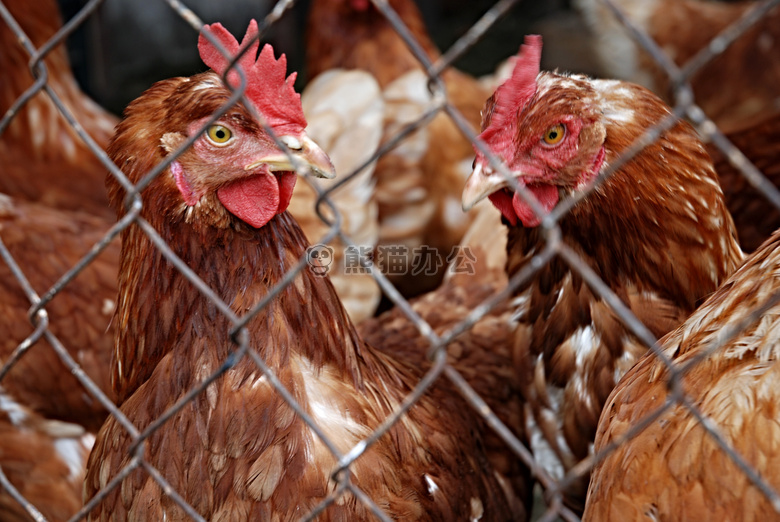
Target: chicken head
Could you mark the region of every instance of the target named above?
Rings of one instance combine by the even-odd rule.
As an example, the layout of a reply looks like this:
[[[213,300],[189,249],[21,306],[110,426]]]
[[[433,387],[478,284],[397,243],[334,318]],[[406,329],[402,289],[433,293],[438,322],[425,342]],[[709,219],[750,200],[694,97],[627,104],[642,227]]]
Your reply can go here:
[[[487,102],[483,113],[482,132],[479,136],[491,150],[501,158],[513,173],[518,186],[525,187],[549,214],[561,197],[585,186],[598,174],[605,157],[604,142],[607,134],[593,101],[595,93],[587,80],[570,77],[563,81],[546,73],[539,74],[542,42],[540,36],[528,36],[517,58],[511,78],[501,86]],[[489,198],[511,224],[516,226],[518,219],[526,228],[541,224],[541,219],[515,190],[514,184],[492,168],[487,157],[477,148],[474,171],[468,181],[463,194],[463,208],[468,210],[485,197]]]
[[[168,194],[178,192],[178,197],[165,198],[172,203],[169,214],[223,228],[233,222],[234,217],[255,228],[260,228],[276,215],[287,210],[296,180],[295,174],[310,171],[316,176],[332,178],[336,175],[329,158],[305,133],[306,121],[301,108],[300,97],[293,89],[295,73],[286,78],[286,60],[283,54],[277,61],[270,45],[266,45],[257,58],[257,24],[253,20],[241,44],[219,24],[205,27],[199,41],[200,57],[214,70],[187,78],[175,78],[159,82],[128,107],[120,136],[131,136],[133,140],[116,139],[108,149],[120,158],[119,165],[152,159],[148,169],[128,168],[124,170],[136,173],[151,170],[153,164],[191,143],[170,165],[168,171],[149,184]],[[242,89],[251,106],[229,103],[234,91]],[[118,206],[117,188],[109,179],[109,188],[114,206]],[[215,40],[229,54],[224,56],[210,40]],[[233,67],[228,56],[240,55]],[[128,127],[136,127],[136,132],[126,132]],[[214,121],[214,113],[223,113]]]

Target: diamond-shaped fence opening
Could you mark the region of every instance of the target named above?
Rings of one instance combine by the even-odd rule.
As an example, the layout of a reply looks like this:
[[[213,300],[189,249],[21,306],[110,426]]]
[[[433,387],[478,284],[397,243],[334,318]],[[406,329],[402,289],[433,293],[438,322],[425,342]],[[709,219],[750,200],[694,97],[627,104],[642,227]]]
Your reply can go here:
[[[197,402],[217,400],[208,391],[239,364],[255,364],[257,378],[312,431],[314,441],[331,455],[330,486],[313,508],[298,512],[301,519],[316,519],[337,504],[354,503],[381,520],[391,520],[383,508],[386,499],[374,497],[355,475],[355,464],[400,425],[433,387],[449,386],[461,394],[488,435],[505,444],[505,460],[528,469],[538,486],[534,520],[578,520],[577,509],[567,504],[564,492],[620,447],[676,407],[691,414],[740,471],[780,511],[779,494],[730,442],[718,423],[705,415],[684,384],[685,375],[772,311],[780,296],[770,292],[755,302],[743,320],[731,324],[698,356],[681,365],[673,362],[651,331],[576,250],[562,240],[561,222],[583,198],[590,197],[609,177],[681,119],[690,119],[704,140],[713,144],[753,188],[780,210],[780,192],[728,137],[700,106],[695,75],[763,21],[777,17],[779,0],[758,1],[679,66],[619,1],[602,0],[595,9],[653,60],[673,110],[668,117],[652,126],[594,181],[592,189],[560,203],[540,224],[547,244],[504,284],[443,329],[437,327],[438,314],[427,314],[408,300],[372,262],[381,260],[352,237],[339,210],[339,191],[390,154],[413,154],[408,145],[417,131],[424,132],[443,114],[535,210],[541,209],[529,190],[518,186],[504,165],[477,137],[477,131],[449,97],[442,74],[493,29],[496,21],[512,15],[518,0],[499,0],[437,59],[432,59],[389,1],[370,1],[401,37],[427,76],[427,100],[422,110],[387,132],[373,154],[339,175],[337,184],[324,186],[306,177],[303,181],[312,193],[310,214],[322,220],[319,237],[310,237],[312,244],[336,243],[355,254],[355,273],[369,273],[394,308],[397,320],[413,326],[430,363],[402,398],[386,397],[395,403],[388,414],[358,438],[360,442],[345,448],[289,388],[289,378],[278,374],[279,365],[261,357],[263,339],[252,338],[248,325],[267,311],[276,298],[300,281],[300,273],[324,267],[304,254],[259,301],[248,304],[239,315],[230,300],[206,282],[141,214],[149,194],[142,191],[167,170],[201,134],[179,144],[134,185],[108,157],[90,130],[83,127],[69,90],[50,86],[52,76],[60,73],[43,63],[73,31],[95,13],[102,2],[91,1],[43,42],[34,42],[15,17],[38,16],[33,9],[0,2],[3,43],[20,43],[34,80],[12,99],[0,98],[8,109],[0,121],[0,150],[5,188],[12,194],[0,200],[0,248],[5,332],[0,373],[0,427],[6,435],[0,442],[0,510],[34,519],[84,519],[112,495],[123,495],[123,485],[148,475],[164,492],[172,507],[196,520],[205,519],[192,504],[201,500],[171,484],[178,470],[154,466],[144,455],[155,433],[172,427],[177,415]],[[668,375],[668,397],[661,408],[636,422],[624,435],[557,475],[549,473],[523,434],[505,425],[478,391],[478,382],[492,379],[478,366],[459,365],[450,358],[459,335],[479,327],[480,321],[509,308],[512,297],[554,259],[560,259],[606,303],[625,328],[656,356]],[[126,369],[112,367],[113,329],[127,326],[127,319],[114,315],[115,301],[102,298],[106,288],[116,288],[115,274],[119,267],[119,236],[130,228],[147,236],[154,247],[211,304],[209,310],[228,331],[234,346],[215,368],[198,376],[197,384],[160,409],[163,413],[137,427],[123,412],[108,377],[121,379]],[[125,211],[118,223],[45,197],[44,193],[13,192],[17,181],[36,174],[36,162],[59,169],[40,148],[30,158],[20,157],[17,142],[53,139],[35,125],[43,119],[40,111],[58,111],[73,133],[53,138],[66,148],[87,150],[126,192]],[[128,453],[101,472],[101,488],[86,504],[54,500],[62,489],[80,492],[86,453],[106,414],[129,436]],[[294,0],[280,0],[259,21],[259,40],[295,6]],[[198,33],[204,22],[184,2],[166,0],[167,5]],[[211,123],[239,102],[251,110],[241,85],[211,119]],[[305,171],[289,153],[296,145],[266,129],[295,166]],[[54,465],[51,447],[57,447],[63,456],[68,443],[67,473]],[[481,512],[472,506],[472,513],[460,513],[463,518],[479,519]],[[438,487],[432,477],[425,475],[431,495]],[[437,304],[444,315],[449,303],[444,299]],[[62,165],[63,177],[78,170]],[[152,350],[138,336],[139,350]],[[165,283],[140,280],[139,286]],[[506,385],[506,373],[494,379]],[[455,277],[443,284],[458,286]],[[164,320],[187,321],[186,316]]]

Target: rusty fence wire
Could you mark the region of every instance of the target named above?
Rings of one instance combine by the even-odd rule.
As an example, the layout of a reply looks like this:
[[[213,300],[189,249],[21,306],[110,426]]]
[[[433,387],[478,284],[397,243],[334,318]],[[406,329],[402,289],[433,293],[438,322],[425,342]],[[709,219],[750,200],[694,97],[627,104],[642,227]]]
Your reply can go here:
[[[503,424],[457,370],[446,362],[447,345],[508,297],[554,257],[559,256],[592,287],[595,293],[611,305],[619,319],[666,364],[671,376],[672,395],[664,408],[683,403],[757,488],[761,490],[780,511],[780,496],[724,439],[715,425],[707,420],[683,392],[679,382],[685,370],[677,367],[659,350],[657,339],[579,256],[561,241],[560,219],[587,194],[561,202],[541,224],[547,237],[547,248],[536,254],[535,259],[509,281],[507,288],[487,300],[450,331],[438,336],[380,271],[371,271],[386,296],[412,321],[430,344],[431,368],[395,412],[358,445],[343,454],[315,424],[250,345],[246,325],[308,265],[304,258],[248,313],[240,317],[180,259],[140,214],[143,203],[140,191],[198,137],[191,138],[134,186],[91,138],[47,82],[47,71],[42,59],[64,40],[98,8],[102,0],[91,0],[44,45],[36,49],[0,0],[0,23],[7,24],[30,56],[30,67],[36,80],[0,120],[0,135],[29,100],[43,91],[87,146],[127,191],[127,213],[87,254],[42,295],[37,294],[28,280],[29,267],[20,266],[0,239],[0,255],[30,302],[29,316],[34,332],[4,361],[0,373],[0,387],[9,372],[36,342],[44,338],[89,394],[112,414],[133,438],[133,457],[108,485],[70,520],[82,520],[105,495],[138,467],[146,470],[182,509],[195,520],[204,520],[164,479],[165,470],[154,469],[143,457],[146,438],[244,356],[252,359],[277,392],[310,427],[339,462],[331,477],[337,485],[321,505],[303,519],[313,519],[346,492],[367,505],[379,520],[390,520],[374,500],[350,481],[349,467],[417,402],[438,379],[449,379],[463,396],[506,443],[507,450],[529,467],[543,490],[546,503],[538,520],[577,520],[578,516],[563,505],[562,491],[572,480],[587,474],[604,455],[589,456],[560,480],[552,478],[540,467],[527,447]],[[135,222],[172,264],[230,320],[236,352],[222,366],[141,433],[120,411],[107,395],[92,381],[50,329],[46,306],[125,229]],[[673,114],[645,132],[596,182],[589,192],[683,117],[691,120],[705,139],[714,142],[754,187],[780,209],[780,192],[726,137],[696,104],[689,78],[777,5],[780,0],[761,1],[741,19],[736,21],[682,67],[675,65],[654,40],[635,25],[611,0],[602,0],[666,74],[674,90]],[[347,246],[358,247],[341,229],[341,221],[329,195],[363,169],[443,111],[473,143],[488,157],[493,167],[515,186],[535,211],[543,214],[541,207],[525,189],[517,186],[509,171],[476,137],[474,130],[448,99],[440,74],[485,35],[499,18],[522,0],[500,0],[433,64],[403,22],[385,0],[371,0],[402,37],[427,72],[432,96],[428,110],[382,145],[372,157],[352,173],[338,173],[343,181],[325,191],[313,186],[318,192],[318,214],[331,227],[321,243],[337,237]],[[20,504],[34,520],[45,520],[42,514],[11,484],[0,465],[0,486]],[[295,0],[280,0],[260,23],[260,37],[295,4]],[[181,0],[163,0],[198,33],[203,23]],[[626,438],[636,434],[664,412],[663,408],[632,428]],[[780,301],[780,294],[754,311],[753,320]],[[243,89],[238,89],[222,111],[243,100]],[[736,328],[722,336],[722,344],[740,332]],[[322,207],[328,207],[336,217],[331,223]],[[363,258],[360,262],[367,267],[372,260]]]

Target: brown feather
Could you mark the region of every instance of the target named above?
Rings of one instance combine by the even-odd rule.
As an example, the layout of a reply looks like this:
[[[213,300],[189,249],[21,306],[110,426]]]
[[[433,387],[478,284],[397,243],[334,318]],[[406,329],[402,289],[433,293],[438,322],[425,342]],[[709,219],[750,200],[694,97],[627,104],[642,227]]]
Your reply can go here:
[[[721,183],[729,210],[735,221],[741,246],[747,252],[754,252],[780,225],[780,211],[758,190],[753,187],[742,173],[730,163],[727,156],[712,144],[708,144],[707,149],[712,158]],[[739,130],[727,134],[727,138],[744,154],[775,187],[780,187],[780,112]]]
[[[60,113],[46,92],[40,90],[20,110],[0,137],[0,159],[3,165],[3,174],[0,178],[0,191],[14,197],[38,201],[57,208],[86,211],[111,218],[111,213],[102,183],[106,169],[78,136]],[[107,143],[118,120],[97,105],[80,90],[72,74],[64,45],[60,44],[46,55],[47,85],[53,90],[84,129],[102,149]],[[0,89],[0,114],[4,114],[34,81],[28,66],[30,58],[8,25],[3,22],[0,26],[0,44],[4,51],[0,55],[0,69],[4,71],[4,80]],[[36,47],[42,47],[62,26],[56,3],[51,0],[36,2],[11,0],[3,3]]]
[[[628,430],[671,399],[668,369],[654,355],[648,354],[620,382],[610,397],[600,421],[596,442],[596,452],[613,443],[620,443],[594,469],[584,520],[665,520],[680,518],[703,520],[755,520],[776,518],[777,514],[768,499],[742,471],[685,406],[675,402],[636,436],[624,442],[622,438]],[[717,346],[722,333],[745,320],[779,290],[777,275],[780,266],[780,234],[776,233],[682,325],[662,340],[662,351],[676,369],[697,360],[681,377],[681,387],[687,399],[704,415],[732,449],[776,492],[780,486],[778,474],[778,446],[780,427],[777,422],[777,382],[780,377],[777,354],[778,306],[774,306],[748,323],[737,335]]]
[[[44,418],[18,402],[0,388],[0,465],[5,476],[21,495],[37,509],[47,520],[60,522],[70,519],[81,506],[81,493],[85,464],[94,436],[85,433],[80,426]],[[4,487],[0,493],[0,519],[11,522],[26,522],[34,520]]]
[[[83,213],[54,210],[38,204],[16,201],[0,195],[0,237],[38,295],[42,296],[102,238],[109,228],[103,220]],[[117,288],[115,272],[119,257],[119,243],[113,242],[44,307],[50,320],[49,328],[90,378],[112,398],[107,371],[112,351],[113,326],[111,320],[114,312]],[[2,386],[30,408],[49,418],[78,423],[93,431],[100,429],[107,412],[84,388],[60,359],[46,339],[40,339],[30,347],[2,380]],[[17,348],[35,330],[28,317],[31,304],[5,262],[0,265],[0,323],[5,334],[0,345],[0,357],[4,363]]]

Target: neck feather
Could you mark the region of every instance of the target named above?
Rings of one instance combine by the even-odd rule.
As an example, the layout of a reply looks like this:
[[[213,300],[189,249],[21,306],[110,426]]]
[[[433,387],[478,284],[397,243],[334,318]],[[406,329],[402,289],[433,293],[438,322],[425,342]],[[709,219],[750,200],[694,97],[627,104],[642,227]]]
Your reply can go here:
[[[199,360],[199,354],[188,353],[193,345],[206,346],[215,351],[216,360],[223,361],[236,347],[228,335],[233,326],[209,299],[198,291],[158,250],[138,227],[133,226],[124,233],[120,274],[120,293],[118,312],[117,364],[114,369],[114,386],[122,401],[147,379],[160,359],[169,353],[187,360]],[[288,213],[275,216],[265,227],[255,229],[238,222],[226,229],[200,228],[197,223],[176,222],[152,223],[178,256],[240,317],[250,312],[302,258],[308,245],[298,225]],[[360,377],[355,360],[363,348],[329,280],[304,268],[291,283],[272,299],[269,304],[248,322],[250,345],[271,368],[287,367],[291,356],[299,355],[310,361],[315,369],[327,364],[339,369],[359,386]],[[192,343],[195,338],[210,337],[207,343]],[[254,363],[248,362],[248,371],[257,371]]]

